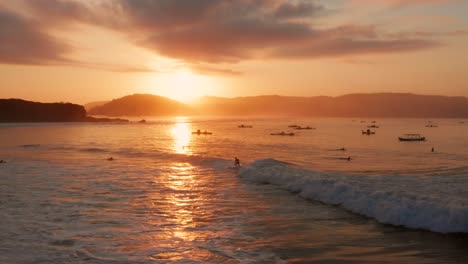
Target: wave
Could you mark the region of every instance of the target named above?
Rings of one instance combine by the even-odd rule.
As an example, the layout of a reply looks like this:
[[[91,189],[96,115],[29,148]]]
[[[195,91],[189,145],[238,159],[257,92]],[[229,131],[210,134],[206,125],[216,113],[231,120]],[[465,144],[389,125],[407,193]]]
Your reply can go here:
[[[262,159],[254,162],[239,171],[239,176],[251,181],[278,185],[292,192],[298,193],[303,198],[315,200],[334,205],[338,205],[353,212],[373,218],[382,223],[417,229],[423,229],[441,233],[447,233],[468,232],[468,181],[468,175],[444,176],[430,176],[426,177],[395,175],[377,176],[355,175],[349,175],[334,173],[323,173],[304,169],[273,159]]]
[[[24,144],[26,145],[22,145],[19,147],[26,148],[38,148],[42,145],[38,144]]]
[[[108,152],[108,150],[101,148],[82,148],[84,149],[80,149],[80,151],[86,152],[101,153]]]

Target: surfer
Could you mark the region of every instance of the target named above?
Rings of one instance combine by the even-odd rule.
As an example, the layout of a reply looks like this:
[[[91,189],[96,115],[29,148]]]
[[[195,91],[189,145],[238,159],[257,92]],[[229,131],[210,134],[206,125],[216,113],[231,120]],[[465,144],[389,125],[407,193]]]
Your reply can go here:
[[[234,159],[234,167],[240,167],[241,165],[240,166],[240,161],[236,156]]]

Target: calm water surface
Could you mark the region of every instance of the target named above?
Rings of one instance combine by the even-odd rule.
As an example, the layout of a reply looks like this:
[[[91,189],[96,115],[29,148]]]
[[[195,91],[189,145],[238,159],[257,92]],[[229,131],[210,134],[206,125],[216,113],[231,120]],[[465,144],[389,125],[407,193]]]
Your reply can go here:
[[[424,205],[424,215],[431,214],[443,220],[427,226],[417,221],[418,215],[403,214],[400,224],[436,230],[468,230],[468,198],[464,191],[468,180],[468,123],[453,119],[431,120],[436,128],[424,127],[429,120],[415,119],[380,119],[374,136],[361,135],[361,129],[366,129],[371,120],[349,119],[241,119],[176,118],[153,121],[144,124],[0,124],[0,158],[8,162],[0,165],[0,263],[468,263],[468,237],[462,233],[445,234],[378,223],[395,221],[384,213],[395,209],[395,196]],[[383,212],[365,217],[350,211],[361,212],[351,205],[328,201],[311,189],[301,190],[283,184],[299,174],[304,178],[320,176],[348,188],[332,195],[336,197],[349,191],[349,186],[360,186],[352,190],[355,195],[385,195],[385,203],[378,203]],[[272,132],[288,131],[291,124],[316,127],[316,130],[301,130],[293,137],[269,136]],[[398,142],[397,137],[404,133],[421,133],[429,139],[425,142]],[[239,172],[231,167],[234,155],[240,158],[244,168]],[[191,135],[197,129],[213,131],[211,136]],[[442,219],[446,210],[453,212],[447,220]],[[236,128],[243,123],[254,128]],[[398,206],[410,204],[399,201]],[[343,160],[349,155],[352,161]]]

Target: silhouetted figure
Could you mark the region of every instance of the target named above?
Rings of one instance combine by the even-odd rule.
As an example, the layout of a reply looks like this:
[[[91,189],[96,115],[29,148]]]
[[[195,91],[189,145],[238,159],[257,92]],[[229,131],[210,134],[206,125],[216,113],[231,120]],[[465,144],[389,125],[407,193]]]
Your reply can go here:
[[[240,160],[236,157],[235,156],[234,163],[235,168],[236,167],[240,167],[241,165],[240,164]]]
[[[114,158],[112,157],[110,157],[106,160],[110,161],[114,161]]]
[[[434,147],[432,147],[431,152],[434,152],[435,151]]]
[[[2,160],[0,160],[0,163],[6,163],[6,161]]]

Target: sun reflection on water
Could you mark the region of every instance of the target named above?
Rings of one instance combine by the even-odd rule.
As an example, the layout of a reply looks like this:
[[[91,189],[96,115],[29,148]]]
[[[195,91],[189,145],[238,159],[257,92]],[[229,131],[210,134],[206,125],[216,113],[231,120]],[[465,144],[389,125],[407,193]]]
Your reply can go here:
[[[182,154],[189,154],[191,153],[190,146],[191,138],[190,123],[187,122],[188,117],[177,117],[176,119],[176,123],[172,129],[171,132],[171,136],[172,134],[174,140],[173,149],[175,153]]]
[[[168,195],[168,200],[172,205],[172,213],[174,217],[173,220],[177,223],[177,227],[173,229],[173,235],[177,238],[187,241],[191,241],[197,238],[197,234],[188,230],[194,227],[194,208],[193,206],[199,202],[199,197],[193,195],[194,190],[193,189],[196,184],[195,176],[193,170],[196,168],[187,163],[176,163],[172,168],[175,174],[171,176],[168,182],[168,186],[174,191]]]

